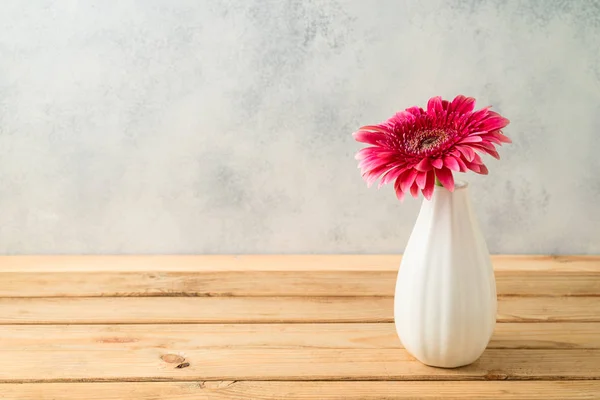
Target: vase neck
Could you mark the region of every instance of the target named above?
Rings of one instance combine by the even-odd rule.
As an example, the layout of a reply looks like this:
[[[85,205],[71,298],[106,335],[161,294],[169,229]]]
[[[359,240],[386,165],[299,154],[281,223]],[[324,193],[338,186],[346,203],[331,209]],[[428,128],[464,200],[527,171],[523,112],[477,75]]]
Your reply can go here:
[[[454,191],[451,192],[444,187],[436,186],[433,194],[431,200],[424,200],[421,208],[422,212],[433,214],[432,218],[438,218],[445,214],[449,214],[470,215],[470,204],[468,186],[467,182],[456,182]]]

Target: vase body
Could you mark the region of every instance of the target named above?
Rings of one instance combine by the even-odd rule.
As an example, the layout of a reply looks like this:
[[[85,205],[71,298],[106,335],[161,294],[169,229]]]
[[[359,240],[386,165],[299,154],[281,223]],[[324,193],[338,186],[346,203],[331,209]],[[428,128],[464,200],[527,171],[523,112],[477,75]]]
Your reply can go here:
[[[485,349],[492,335],[496,320],[497,302],[495,280],[488,250],[471,206],[467,184],[457,182],[454,192],[436,186],[431,200],[424,200],[403,256],[396,283],[394,310],[396,330],[406,350],[424,364],[440,367],[453,368],[469,364],[477,360]]]

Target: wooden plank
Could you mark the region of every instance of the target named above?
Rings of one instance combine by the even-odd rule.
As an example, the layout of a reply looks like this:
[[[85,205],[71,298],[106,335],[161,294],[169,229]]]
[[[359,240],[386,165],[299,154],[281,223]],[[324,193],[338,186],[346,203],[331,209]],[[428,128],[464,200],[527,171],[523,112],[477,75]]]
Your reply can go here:
[[[600,295],[600,273],[580,272],[557,272],[535,271],[531,272],[527,271],[495,271],[496,279],[497,293],[502,296],[596,296]]]
[[[130,255],[107,256],[52,255],[48,256],[0,256],[0,272],[70,272],[93,271],[105,272],[110,271],[131,272],[135,271],[176,272],[269,271],[289,272],[294,271],[376,271],[397,272],[401,259],[401,255],[148,255],[144,256]],[[600,273],[600,256],[590,256],[584,255],[574,256],[518,255],[495,255],[491,257],[496,271],[549,272]]]
[[[165,298],[147,297],[125,297],[107,298],[98,297],[94,298],[0,298],[0,324],[104,324],[141,323],[145,324],[188,323],[261,323],[350,322],[393,322],[393,299],[384,297],[282,297],[278,298],[258,297],[169,297]],[[510,297],[498,299],[498,322],[559,322],[563,321],[582,322],[600,322],[600,301],[595,297],[571,297],[559,298],[537,297]]]
[[[585,348],[596,349],[600,348],[600,323],[578,323],[569,322],[565,323],[505,323],[497,324],[494,331],[494,334],[488,347],[493,348],[521,348],[542,349]]]
[[[392,296],[397,272],[401,257],[396,255],[268,256],[0,256],[0,297],[130,296]],[[529,295],[565,296],[600,295],[600,257],[594,256],[551,257],[547,256],[493,256],[499,295]]]
[[[3,349],[52,350],[61,350],[75,347],[92,351],[103,351],[109,349],[133,350],[141,347],[150,348],[170,348],[181,351],[210,348],[247,347],[254,348],[331,348],[401,348],[400,343],[396,335],[394,325],[390,323],[358,324],[324,324],[185,324],[163,325],[0,325],[0,354]]]
[[[393,295],[395,282],[396,272],[366,271],[264,271],[178,272],[150,272],[146,271],[128,272],[117,271],[93,272],[76,271],[72,272],[0,272],[0,297],[68,297],[113,296],[153,296],[157,297],[180,296],[207,297],[222,296],[369,296]],[[586,285],[592,287],[588,278]]]
[[[0,350],[26,350],[31,351],[46,350],[59,351],[75,348],[92,352],[110,350],[130,351],[140,348],[169,348],[179,352],[209,348],[228,348],[232,347],[317,349],[321,348],[338,349],[392,349],[403,348],[392,323],[384,323],[326,324],[208,324],[140,325],[0,325]],[[600,349],[600,323],[505,323],[498,324],[488,348],[514,349]]]
[[[178,323],[217,323],[221,322],[240,323],[260,322],[265,323],[292,322],[390,322],[393,300],[389,298],[366,297],[362,298],[303,298],[288,297],[284,298],[242,297],[205,297],[199,298],[187,297],[147,298],[131,297],[109,298],[0,298],[0,324],[45,324],[64,323],[68,324],[155,323],[159,324]]]
[[[498,321],[521,321],[525,322],[532,321],[547,322],[570,321],[600,321],[600,301],[595,297],[555,297],[551,298],[545,297],[510,297],[506,298],[500,298],[498,304]]]
[[[174,296],[376,296],[393,296],[397,272],[367,271],[309,271],[283,272],[279,271],[217,272],[124,272],[115,271],[98,272],[78,272],[0,272],[0,297],[40,297],[149,296],[163,297]],[[525,296],[587,296],[600,294],[600,273],[576,272],[560,272],[554,273],[542,272],[524,273],[516,271],[496,271],[498,295]]]
[[[401,259],[401,255],[242,255],[151,255],[147,256],[129,255],[107,256],[0,256],[0,272],[79,272],[83,271],[118,272],[216,272],[231,272],[266,271],[270,272],[311,271],[383,271],[392,272],[397,271]]]
[[[287,400],[398,400],[433,399],[460,400],[464,399],[483,400],[522,400],[526,399],[563,400],[567,399],[580,400],[595,400],[600,398],[600,381],[544,381],[444,382],[403,382],[399,381],[361,382],[304,382],[288,381],[284,382],[252,381],[200,381],[198,382],[151,382],[103,383],[54,383],[32,384],[0,384],[0,396],[7,400],[71,400],[75,399],[96,400],[194,400],[198,399],[213,400],[279,400],[283,398]]]
[[[502,380],[510,379],[522,380],[600,379],[600,350],[576,349],[554,350],[488,349],[480,359],[470,366],[454,369],[445,369],[429,367],[417,361],[403,349],[300,349],[278,348],[231,348],[199,349],[176,352],[170,348],[148,348],[142,347],[128,351],[113,349],[92,352],[75,347],[61,351],[4,350],[0,359],[0,383],[56,381],[135,381],[196,380]]]

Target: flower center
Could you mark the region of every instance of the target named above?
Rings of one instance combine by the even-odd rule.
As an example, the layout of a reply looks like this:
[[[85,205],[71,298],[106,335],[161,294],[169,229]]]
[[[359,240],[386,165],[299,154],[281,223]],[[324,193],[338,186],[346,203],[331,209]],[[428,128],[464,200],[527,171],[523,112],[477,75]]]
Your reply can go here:
[[[418,131],[411,137],[406,139],[406,146],[409,151],[413,153],[419,154],[434,150],[446,142],[449,137],[448,133],[446,131],[439,129],[434,129],[432,130]]]

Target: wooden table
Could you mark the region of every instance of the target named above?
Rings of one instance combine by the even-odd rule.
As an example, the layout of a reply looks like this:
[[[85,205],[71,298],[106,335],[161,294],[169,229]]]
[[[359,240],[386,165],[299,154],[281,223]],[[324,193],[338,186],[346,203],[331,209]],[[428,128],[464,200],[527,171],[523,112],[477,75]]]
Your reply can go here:
[[[0,398],[25,400],[64,399],[110,400],[273,399],[363,400],[368,399],[600,399],[600,364],[600,257],[500,256],[493,257],[499,293],[499,322],[488,349],[477,363],[460,369],[436,369],[419,364],[401,347],[393,326],[392,297],[400,256],[343,256],[97,256],[0,257]]]

